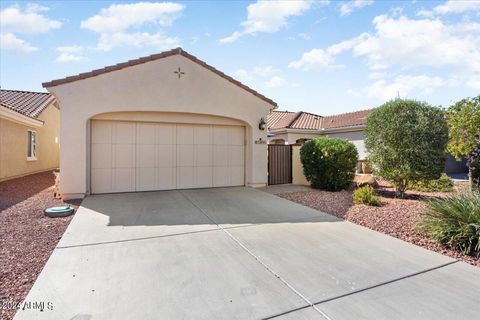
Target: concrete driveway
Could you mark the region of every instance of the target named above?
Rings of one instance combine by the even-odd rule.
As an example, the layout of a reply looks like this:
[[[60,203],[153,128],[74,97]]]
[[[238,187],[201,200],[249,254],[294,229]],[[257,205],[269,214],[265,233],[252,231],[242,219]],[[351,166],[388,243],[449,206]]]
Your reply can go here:
[[[477,319],[480,312],[480,269],[288,201],[258,190],[238,187],[228,188],[154,192],[91,196],[86,198],[27,297],[26,302],[44,302],[45,310],[41,312],[33,307],[18,312],[15,319],[73,319],[78,320],[119,319],[353,319]]]

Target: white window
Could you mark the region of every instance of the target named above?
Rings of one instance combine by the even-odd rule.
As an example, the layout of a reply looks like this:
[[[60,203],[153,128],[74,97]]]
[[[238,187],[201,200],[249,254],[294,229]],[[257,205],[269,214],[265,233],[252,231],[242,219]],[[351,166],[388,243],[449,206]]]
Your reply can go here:
[[[37,144],[36,136],[36,132],[34,131],[28,130],[27,135],[27,140],[28,138],[27,145],[27,159],[28,161],[37,160],[36,155],[36,142]]]

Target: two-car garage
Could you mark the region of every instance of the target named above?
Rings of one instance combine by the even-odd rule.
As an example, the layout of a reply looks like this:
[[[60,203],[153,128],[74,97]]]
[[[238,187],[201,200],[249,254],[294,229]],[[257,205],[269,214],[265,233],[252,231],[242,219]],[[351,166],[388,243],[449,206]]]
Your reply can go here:
[[[239,186],[245,184],[245,127],[220,125],[146,122],[91,120],[91,193],[102,193],[179,189],[229,186]]]
[[[42,84],[59,100],[61,115],[60,142],[60,189],[63,199],[73,199],[82,198],[90,194],[236,186],[262,187],[267,183],[267,152],[265,122],[267,115],[277,106],[275,102],[181,49],[176,49],[136,59]]]

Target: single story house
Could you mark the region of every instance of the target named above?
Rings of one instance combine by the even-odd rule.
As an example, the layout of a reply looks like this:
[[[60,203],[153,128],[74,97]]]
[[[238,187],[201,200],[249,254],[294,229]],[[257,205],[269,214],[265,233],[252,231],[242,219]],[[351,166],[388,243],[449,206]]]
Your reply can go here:
[[[39,172],[56,169],[59,165],[59,148],[60,112],[54,96],[48,93],[11,90],[2,90],[0,92],[0,181],[7,180]]]
[[[367,154],[364,143],[364,132],[368,115],[373,109],[368,109],[328,116],[322,116],[306,112],[272,111],[267,118],[268,144],[281,144],[300,145],[307,140],[321,136],[342,138],[348,140],[354,144],[358,150],[360,163],[366,160]],[[448,174],[463,176],[468,171],[465,160],[458,161],[452,156],[448,154],[445,165],[445,172]],[[360,165],[357,170],[361,171]]]
[[[365,160],[366,156],[364,144],[364,131],[368,114],[373,109],[364,110],[323,117],[323,116],[305,112],[274,111],[267,117],[268,143],[277,144],[302,144],[304,141],[321,136],[342,138],[347,139],[353,143],[357,148],[359,155],[359,160]]]
[[[166,52],[136,59],[62,79],[47,82],[42,85],[58,99],[61,111],[60,189],[64,199],[81,198],[88,194],[228,186],[264,186],[267,182],[267,153],[265,120],[270,112],[277,107],[276,103],[181,49],[177,48]]]

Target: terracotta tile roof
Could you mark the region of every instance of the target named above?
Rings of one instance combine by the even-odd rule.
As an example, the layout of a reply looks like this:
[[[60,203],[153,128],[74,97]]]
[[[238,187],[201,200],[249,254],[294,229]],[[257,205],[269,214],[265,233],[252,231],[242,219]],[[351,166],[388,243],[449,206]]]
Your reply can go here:
[[[269,130],[282,129],[298,129],[315,130],[348,127],[366,124],[366,119],[369,113],[372,109],[364,110],[341,114],[323,117],[315,114],[304,112],[272,111],[267,118],[267,127]]]
[[[13,90],[5,90],[1,89],[0,92],[0,104],[5,107],[12,110],[22,114],[30,117],[35,118],[46,108],[47,108],[54,99],[53,95],[49,93],[37,92],[21,91]]]
[[[363,110],[324,117],[323,120],[322,128],[326,129],[344,127],[356,126],[361,125],[365,125],[368,114],[374,109],[366,109],[368,110]]]
[[[249,92],[273,106],[276,107],[277,103],[254,90],[222,72],[210,65],[185,51],[181,47],[168,51],[144,57],[142,57],[122,63],[117,64],[94,70],[89,72],[81,73],[77,75],[42,83],[42,86],[46,88],[93,77],[110,72],[123,69],[127,67],[133,66],[164,58],[175,55],[181,55],[204,67],[225,79]]]

